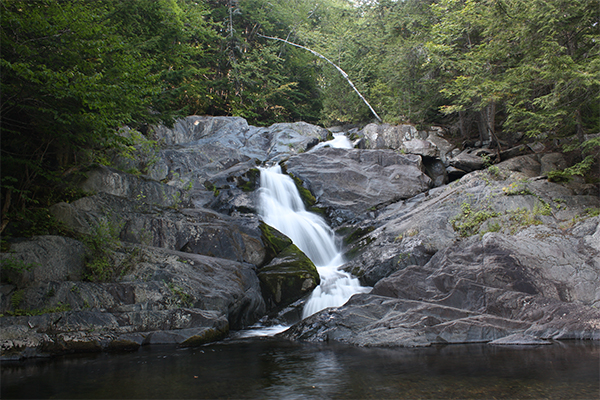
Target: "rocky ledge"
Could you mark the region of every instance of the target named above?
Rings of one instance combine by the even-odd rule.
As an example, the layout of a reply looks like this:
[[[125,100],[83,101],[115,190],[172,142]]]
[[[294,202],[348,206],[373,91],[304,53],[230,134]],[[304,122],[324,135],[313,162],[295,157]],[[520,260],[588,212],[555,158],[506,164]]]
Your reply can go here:
[[[68,178],[88,194],[76,201],[56,204],[49,210],[67,235],[8,239],[9,250],[2,254],[2,285],[0,289],[0,342],[3,360],[78,352],[133,350],[150,343],[194,346],[224,338],[227,334],[300,303],[320,281],[314,265],[288,238],[259,220],[256,204],[261,164],[277,162],[295,179],[308,207],[325,216],[337,232],[347,260],[343,267],[373,291],[353,296],[345,306],[323,311],[293,325],[283,336],[294,340],[337,341],[363,346],[424,346],[443,343],[544,344],[563,339],[600,340],[600,203],[598,186],[576,181],[565,185],[548,182],[546,172],[564,166],[562,155],[522,143],[501,154],[502,162],[488,167],[491,151],[480,147],[457,150],[437,127],[421,132],[411,126],[370,125],[349,133],[356,145],[354,149],[312,148],[331,137],[331,131],[304,123],[277,124],[267,128],[251,127],[241,118],[194,116],[178,121],[173,128],[155,127],[150,138],[158,144],[149,152],[147,143],[141,143],[135,157],[114,156],[113,167],[91,166],[84,174]]]

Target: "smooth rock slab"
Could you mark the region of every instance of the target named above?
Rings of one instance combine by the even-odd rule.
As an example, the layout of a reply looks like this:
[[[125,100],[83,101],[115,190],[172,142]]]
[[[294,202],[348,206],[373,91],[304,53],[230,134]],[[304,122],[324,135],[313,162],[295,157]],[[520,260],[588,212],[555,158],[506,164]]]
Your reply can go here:
[[[369,209],[373,209],[414,196],[427,190],[432,186],[432,181],[423,171],[421,156],[411,155],[403,155],[390,150],[370,150],[323,148],[291,157],[285,164],[287,171],[301,179],[305,185],[317,199],[317,205],[331,210],[331,215],[345,220],[362,219]]]
[[[335,309],[327,309],[300,322],[280,335],[286,338],[307,341],[335,341],[362,346],[407,347],[421,347],[435,344],[487,342],[521,331],[528,327],[526,323],[439,305],[425,302],[389,298],[368,294],[359,294],[354,296],[342,307]]]
[[[20,287],[27,285],[33,285],[45,282],[67,280],[78,280],[82,279],[85,248],[81,242],[71,238],[58,236],[47,235],[17,240],[10,242],[10,251],[6,253],[1,253],[0,258],[2,265],[2,272],[3,278]],[[22,272],[18,273],[8,265],[23,267]]]

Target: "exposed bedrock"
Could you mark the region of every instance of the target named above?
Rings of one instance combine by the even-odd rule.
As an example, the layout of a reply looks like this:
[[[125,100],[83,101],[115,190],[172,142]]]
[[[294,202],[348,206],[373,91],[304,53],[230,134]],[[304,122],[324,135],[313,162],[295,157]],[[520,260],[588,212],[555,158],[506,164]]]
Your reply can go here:
[[[260,221],[257,205],[261,166],[279,162],[294,179],[307,202],[326,216],[336,231],[346,259],[342,267],[373,288],[372,293],[356,295],[343,307],[324,310],[293,326],[284,336],[300,340],[332,340],[366,346],[425,346],[435,343],[543,344],[556,339],[600,339],[600,219],[599,186],[577,182],[566,184],[549,183],[546,176],[549,171],[566,166],[563,155],[543,152],[543,146],[517,147],[500,155],[507,160],[486,169],[490,152],[481,148],[454,149],[439,128],[420,131],[411,126],[369,125],[356,133],[356,149],[312,148],[331,137],[328,130],[305,123],[276,124],[270,127],[252,127],[242,118],[193,116],[178,121],[173,128],[156,127],[149,137],[159,144],[150,157],[115,157],[113,167],[95,166],[70,179],[88,194],[76,201],[55,204],[49,209],[68,235],[10,239],[1,256],[0,310],[2,358],[11,359],[87,351],[133,350],[142,345],[167,343],[192,346],[224,338],[231,329],[243,329],[270,313],[295,305],[320,282],[314,266],[288,238]],[[526,154],[533,147],[542,152]]]

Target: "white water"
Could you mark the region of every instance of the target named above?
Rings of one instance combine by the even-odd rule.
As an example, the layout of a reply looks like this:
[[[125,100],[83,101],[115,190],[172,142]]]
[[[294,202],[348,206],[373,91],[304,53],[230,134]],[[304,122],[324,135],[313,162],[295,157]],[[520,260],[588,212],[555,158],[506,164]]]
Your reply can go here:
[[[311,151],[321,148],[325,147],[342,148],[346,148],[350,149],[353,148],[353,144],[350,140],[345,134],[337,133],[332,135],[335,137],[331,141],[322,142],[313,147]]]
[[[317,268],[322,282],[312,293],[303,310],[303,319],[327,307],[337,307],[342,305],[355,293],[369,292],[370,288],[361,287],[358,280],[339,268],[344,262],[343,256],[335,243],[335,237],[334,233],[320,216],[306,211],[301,198],[293,180],[288,176],[281,173],[281,168],[277,165],[273,167],[261,169],[261,183],[259,203],[260,214],[265,223],[277,229],[289,237],[313,262]]]

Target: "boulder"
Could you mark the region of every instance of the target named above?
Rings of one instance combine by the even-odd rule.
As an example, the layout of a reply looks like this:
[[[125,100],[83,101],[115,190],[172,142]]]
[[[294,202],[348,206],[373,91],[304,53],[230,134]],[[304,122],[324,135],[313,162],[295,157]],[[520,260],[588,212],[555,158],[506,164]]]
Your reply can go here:
[[[402,149],[405,153],[419,155],[423,157],[429,157],[431,158],[438,157],[440,152],[435,144],[427,140],[417,139],[414,139],[403,142]]]
[[[513,236],[492,232],[459,241],[438,252],[423,266],[408,266],[377,282],[370,294],[354,295],[346,305],[333,310],[325,310],[300,322],[284,333],[286,338],[313,341],[336,341],[364,346],[428,346],[433,344],[487,342],[498,344],[538,344],[550,339],[600,339],[598,304],[600,300],[600,267],[598,250],[587,245],[589,237],[595,235],[600,217],[594,217],[577,226],[570,232],[534,225]]]
[[[256,217],[234,218],[205,209],[176,209],[155,207],[124,198],[106,194],[97,194],[69,203],[60,203],[50,208],[56,219],[75,231],[87,235],[92,235],[103,220],[114,229],[116,237],[126,242],[160,247],[173,250],[224,258],[251,263],[257,265],[263,263],[265,254]]]
[[[186,192],[176,188],[153,180],[143,179],[135,175],[127,173],[103,166],[97,166],[86,172],[86,177],[78,186],[83,190],[92,194],[101,193],[105,193],[121,197],[132,199],[142,203],[167,207],[179,206],[187,200]]]
[[[451,158],[449,161],[449,165],[462,171],[469,172],[482,169],[484,165],[484,159],[476,154],[478,150],[469,149],[462,152],[456,156]]]
[[[289,339],[316,342],[336,342],[369,347],[379,346],[386,347],[422,347],[437,344],[477,343],[486,342],[517,333],[525,329],[528,325],[524,323],[425,302],[399,299],[393,299],[371,294],[359,294],[353,296],[344,306],[336,309],[326,309],[296,324],[279,336]]]
[[[319,274],[313,262],[286,236],[273,227],[261,222],[260,227],[262,234],[261,238],[265,246],[266,255],[265,260],[265,265],[261,266],[258,275],[261,285],[263,294],[269,310],[280,310],[310,293],[320,282]]]
[[[388,150],[370,150],[324,148],[291,157],[285,164],[288,172],[301,179],[317,200],[317,205],[329,210],[330,217],[338,224],[344,221],[356,221],[364,218],[367,212],[416,195],[429,189],[432,184],[431,179],[423,173],[421,157],[413,155],[404,155]]]
[[[548,225],[553,231],[572,224],[573,219],[586,214],[586,210],[600,208],[600,197],[579,193],[568,186],[537,179],[525,179],[522,174],[506,170],[503,166],[497,173],[490,170],[473,172],[450,185],[430,190],[426,193],[390,205],[377,211],[375,216],[358,224],[348,224],[337,229],[341,236],[352,236],[353,232],[363,232],[362,235],[346,240],[345,250],[347,262],[342,268],[358,277],[364,285],[372,286],[381,279],[397,271],[412,265],[423,266],[439,251],[451,246],[458,238],[484,234],[491,231],[499,231],[513,235],[532,226]]]
[[[319,285],[320,281],[319,275],[316,268],[310,259],[294,244],[291,244],[283,250],[268,264],[260,269],[258,273],[258,277],[261,283],[262,290],[270,309],[276,308],[280,309],[311,293],[314,288]]]
[[[8,353],[24,358],[30,354],[50,353],[54,354],[76,351],[73,347],[62,345],[67,340],[60,335],[70,335],[80,342],[99,342],[98,350],[107,350],[110,342],[126,334],[138,333],[146,337],[153,331],[154,339],[143,339],[139,344],[166,343],[177,343],[183,345],[200,344],[204,341],[221,339],[230,329],[240,329],[256,322],[267,312],[254,266],[223,259],[148,247],[137,247],[137,254],[131,261],[131,267],[119,282],[104,283],[63,281],[41,283],[18,290],[3,285],[1,326],[16,326],[27,327],[28,334],[21,337],[21,342],[15,342],[23,328],[15,328],[16,332],[1,336],[3,349]],[[9,316],[16,311],[14,298],[17,294],[20,298],[17,306],[31,316]],[[101,336],[88,335],[89,332],[103,332]]]
[[[368,124],[357,134],[365,139],[365,149],[388,149],[401,150],[404,141],[408,141],[414,139],[424,139],[428,136],[426,132],[420,133],[413,125],[402,125],[394,126],[387,124]]]

